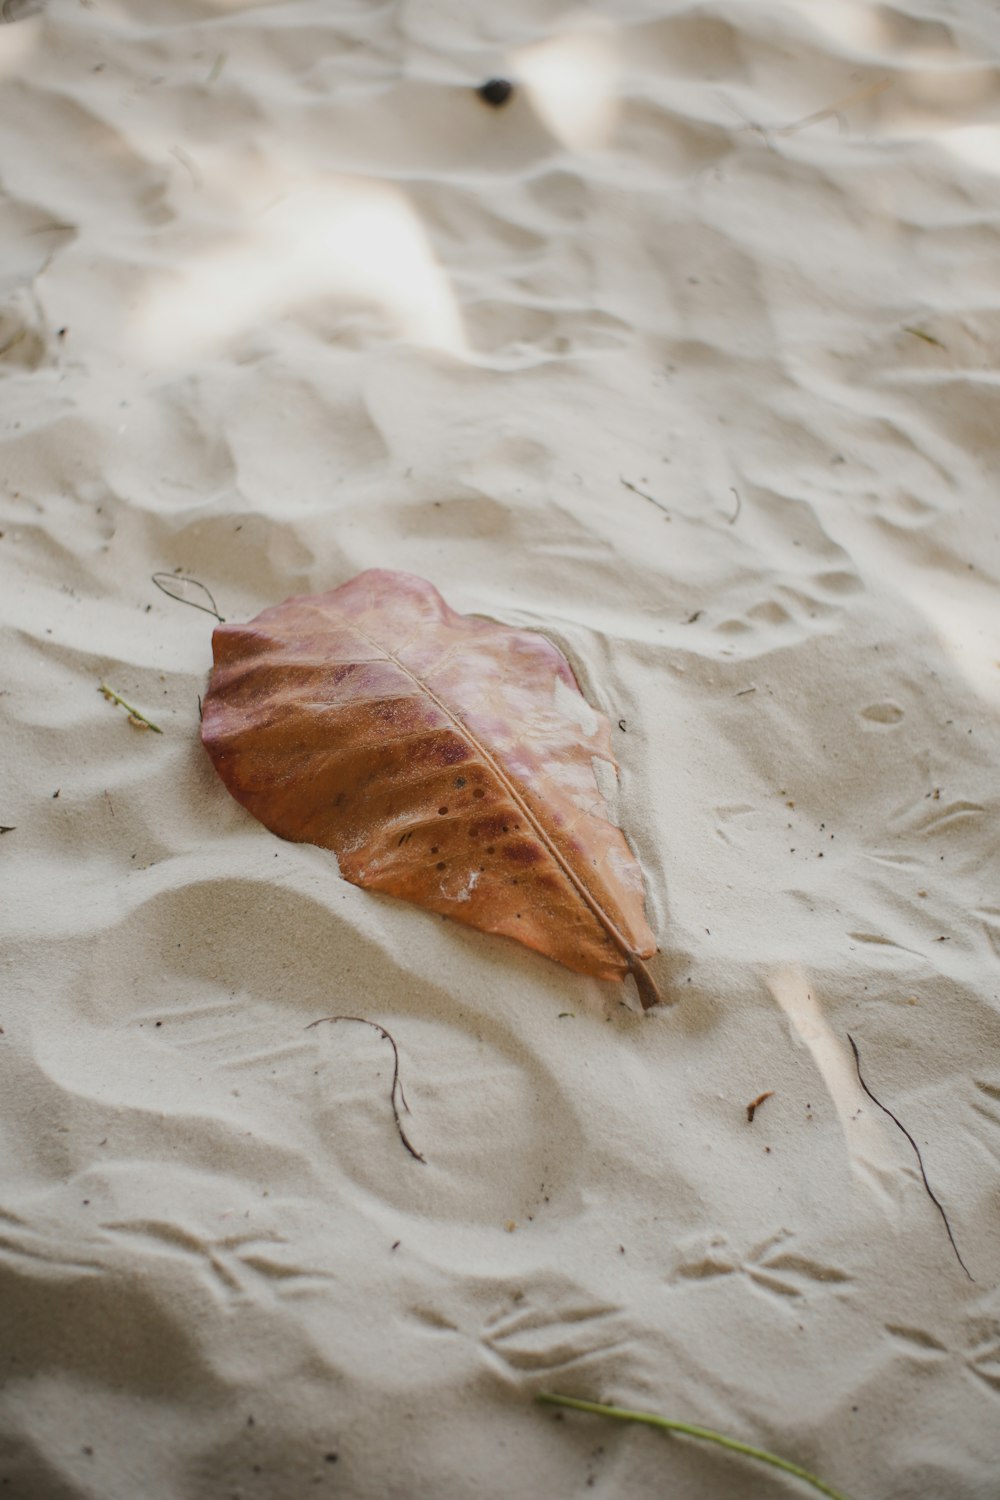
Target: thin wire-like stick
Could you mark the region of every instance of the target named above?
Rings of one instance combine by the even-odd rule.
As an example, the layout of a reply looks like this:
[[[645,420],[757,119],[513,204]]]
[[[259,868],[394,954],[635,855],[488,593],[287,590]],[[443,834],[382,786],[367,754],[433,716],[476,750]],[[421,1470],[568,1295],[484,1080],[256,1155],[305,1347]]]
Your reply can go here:
[[[931,1188],[924,1166],[920,1150],[914,1138],[894,1113],[876,1097],[865,1081],[861,1071],[859,1049],[852,1036],[848,1033],[848,1040],[853,1050],[858,1078],[862,1088],[868,1096],[883,1112],[887,1114],[906,1137],[912,1146],[917,1158],[925,1190],[941,1216],[951,1245],[958,1261],[970,1281],[975,1281],[960,1253],[953,1235],[948,1217],[941,1203]]]
[[[135,725],[149,729],[158,734],[162,734],[163,730],[140,711],[128,703],[114,690],[104,682],[99,684],[98,691],[108,700],[122,707],[128,712],[130,721]]]
[[[225,619],[218,610],[215,600],[209,589],[198,580],[188,575],[160,572],[151,575],[151,580],[159,590],[175,601],[212,615],[221,623],[225,623]],[[167,583],[186,584],[202,591],[211,603],[208,605],[199,603],[174,592],[162,580],[166,580]]]
[[[911,335],[927,343],[947,352],[946,346],[939,340],[925,331],[914,326],[908,326],[904,325],[902,331]]]
[[[830,1500],[849,1500],[846,1496],[800,1466],[768,1452],[706,1428],[652,1414],[550,1393],[542,1393],[536,1398],[540,1403],[568,1408],[625,1421],[633,1422],[711,1442],[789,1473],[808,1484]]]
[[[652,503],[663,512],[669,514],[668,507],[652,495],[637,486],[620,475],[620,481],[625,488]]]
[[[365,1018],[346,1015],[336,1015],[322,1018],[309,1024],[305,1029],[310,1029],[324,1023],[353,1022],[369,1026],[376,1030],[392,1047],[394,1055],[394,1069],[390,1097],[394,1120],[401,1140],[408,1152],[417,1160],[426,1164],[426,1158],[416,1150],[408,1138],[403,1127],[397,1104],[397,1093],[407,1113],[411,1113],[405,1095],[400,1077],[400,1063],[397,1045],[391,1034],[380,1024]]]

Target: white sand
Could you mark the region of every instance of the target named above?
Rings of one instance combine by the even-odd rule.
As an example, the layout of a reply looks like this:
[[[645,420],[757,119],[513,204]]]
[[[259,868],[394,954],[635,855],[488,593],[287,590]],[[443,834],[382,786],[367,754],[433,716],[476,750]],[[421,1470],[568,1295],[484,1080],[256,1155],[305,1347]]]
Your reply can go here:
[[[1000,1482],[1000,872],[997,861],[1000,745],[1000,271],[1000,13],[984,3],[615,0],[575,16],[550,0],[56,1],[0,31],[3,712],[2,901],[0,1284],[0,1495],[18,1500],[604,1497],[747,1500],[805,1489],[719,1449],[535,1406],[545,1388],[661,1411],[778,1451],[861,1500],[993,1500]],[[677,1003],[641,1018],[616,987],[582,979],[520,948],[346,885],[325,852],[278,842],[225,794],[196,738],[213,621],[157,592],[153,572],[190,571],[236,620],[294,593],[331,588],[369,565],[426,575],[456,608],[544,629],[572,658],[586,692],[622,728],[620,818],[646,870],[658,981]],[[421,1165],[403,1151],[389,1112],[390,1049],[365,1027],[305,1027],[335,1011],[371,1017],[397,1037]],[[913,1131],[975,1283],[962,1273],[904,1136],[859,1090],[846,1033],[856,1037],[869,1083]],[[481,105],[471,88],[496,72],[524,81],[503,111]],[[164,728],[141,734],[96,689],[103,678]],[[751,1126],[745,1104],[772,1089]]]

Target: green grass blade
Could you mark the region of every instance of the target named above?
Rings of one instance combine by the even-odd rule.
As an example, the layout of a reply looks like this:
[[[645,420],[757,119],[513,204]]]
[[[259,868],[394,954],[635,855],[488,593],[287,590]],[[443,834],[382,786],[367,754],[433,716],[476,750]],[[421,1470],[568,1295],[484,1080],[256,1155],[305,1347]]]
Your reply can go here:
[[[572,1409],[619,1420],[633,1422],[711,1442],[730,1450],[755,1459],[790,1474],[808,1484],[830,1500],[848,1500],[847,1496],[799,1466],[768,1452],[706,1428],[652,1414],[550,1393],[542,1393],[537,1398],[540,1403]]]
[[[130,721],[139,728],[147,728],[156,733],[162,735],[162,729],[138,709],[127,702],[113,689],[104,682],[101,682],[97,690],[109,701],[121,706],[127,711]]]

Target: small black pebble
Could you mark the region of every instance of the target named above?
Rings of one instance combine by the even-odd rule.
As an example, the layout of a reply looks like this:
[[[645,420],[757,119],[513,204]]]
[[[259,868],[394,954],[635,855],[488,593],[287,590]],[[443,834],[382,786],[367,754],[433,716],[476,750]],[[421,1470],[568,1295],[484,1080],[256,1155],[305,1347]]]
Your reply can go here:
[[[476,91],[480,99],[494,107],[498,108],[506,104],[513,92],[514,86],[510,81],[502,78],[493,78],[484,83]]]

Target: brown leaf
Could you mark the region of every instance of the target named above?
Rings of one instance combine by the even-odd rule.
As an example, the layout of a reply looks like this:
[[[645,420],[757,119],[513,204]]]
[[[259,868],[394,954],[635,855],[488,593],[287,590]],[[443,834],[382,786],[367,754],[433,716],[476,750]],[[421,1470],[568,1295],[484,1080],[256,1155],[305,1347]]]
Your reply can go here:
[[[203,707],[202,740],[229,791],[275,834],[335,850],[343,876],[358,885],[387,892],[486,931],[505,934],[580,972],[610,980],[634,972],[645,1007],[659,998],[642,961],[657,949],[644,915],[642,873],[620,830],[610,824],[591,761],[595,757],[614,767],[608,721],[585,703],[565,657],[543,636],[452,611],[430,583],[406,573],[372,569],[327,594],[289,599],[245,625],[224,624],[213,633],[215,666]]]

